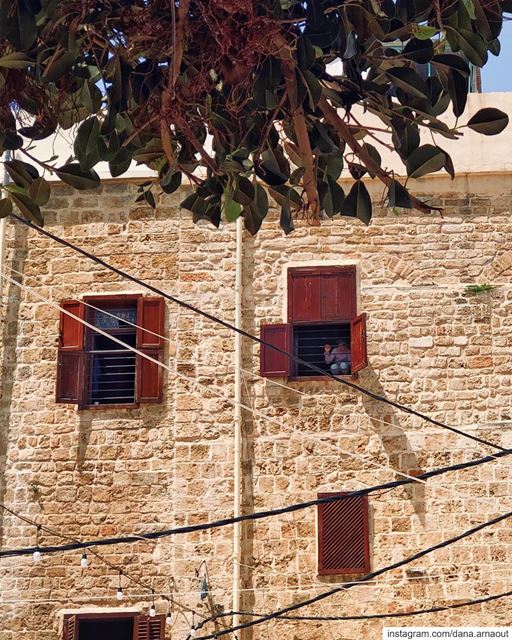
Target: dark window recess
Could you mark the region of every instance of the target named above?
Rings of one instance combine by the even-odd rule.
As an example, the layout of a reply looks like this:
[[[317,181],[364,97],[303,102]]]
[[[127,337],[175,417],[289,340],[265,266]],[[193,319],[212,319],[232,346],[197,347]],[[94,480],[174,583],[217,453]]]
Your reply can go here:
[[[164,339],[157,336],[164,336],[164,302],[162,298],[120,295],[86,299],[95,309],[73,300],[62,302],[59,343],[56,402],[77,404],[81,407],[120,405],[132,405],[145,402],[162,402],[163,381],[162,368],[147,358],[134,353],[129,347],[134,347],[154,360],[163,361]],[[112,338],[99,333],[84,325],[81,320],[100,329]]]
[[[103,620],[89,620],[85,619],[80,621],[79,630],[79,640],[132,640],[134,635],[134,620],[133,619]]]
[[[294,334],[295,352],[298,358],[325,371],[329,371],[331,364],[325,362],[325,345],[328,344],[334,349],[342,339],[346,344],[350,345],[350,324],[330,325],[301,325],[294,328]],[[298,377],[320,375],[302,363],[296,363],[295,375]],[[346,375],[350,374],[350,369],[347,369]]]
[[[288,274],[288,322],[284,324],[260,324],[260,338],[265,344],[260,347],[260,375],[267,377],[317,377],[322,374],[306,366],[309,364],[336,375],[352,375],[368,366],[366,336],[366,317],[364,313],[357,316],[357,282],[355,266],[311,267],[289,269]],[[330,345],[332,353],[326,363],[325,344]],[[305,363],[299,363],[287,357],[283,352],[290,353]],[[338,354],[339,342],[343,342]]]
[[[318,573],[322,575],[345,574],[362,574],[370,572],[369,527],[369,505],[367,496],[351,496],[342,500],[318,504]],[[318,498],[344,495],[342,493],[318,493]]]
[[[92,405],[107,404],[129,404],[135,402],[136,368],[136,354],[128,349],[124,348],[118,343],[100,334],[95,333],[91,330],[87,330],[91,349],[86,352],[88,361],[89,374],[88,403]],[[136,347],[136,329],[122,320],[127,318],[131,323],[136,324],[136,302],[133,307],[124,309],[106,308],[109,313],[116,316],[117,320],[108,315],[95,312],[92,324],[132,347]]]
[[[163,614],[152,617],[130,613],[119,613],[110,613],[112,614],[92,613],[86,614],[68,615],[64,616],[63,635],[63,640],[164,640],[165,630],[165,620]]]

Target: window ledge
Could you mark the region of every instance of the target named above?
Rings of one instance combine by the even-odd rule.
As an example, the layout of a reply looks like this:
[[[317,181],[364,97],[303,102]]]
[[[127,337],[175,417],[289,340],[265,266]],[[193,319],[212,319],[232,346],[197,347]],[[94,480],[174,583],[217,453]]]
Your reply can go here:
[[[287,377],[288,382],[332,382],[333,378],[326,376],[297,376],[293,377]],[[334,379],[357,380],[359,374],[355,373],[355,374],[340,376],[335,376]]]
[[[88,405],[78,406],[79,411],[89,410],[94,411],[117,410],[131,410],[140,408],[140,403],[132,403],[130,404],[110,404]]]

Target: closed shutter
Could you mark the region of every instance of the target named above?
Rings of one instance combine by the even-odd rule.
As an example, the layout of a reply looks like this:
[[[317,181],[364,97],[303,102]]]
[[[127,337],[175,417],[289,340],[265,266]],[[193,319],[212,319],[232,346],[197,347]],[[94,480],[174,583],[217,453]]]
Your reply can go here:
[[[156,360],[164,362],[164,338],[159,336],[164,336],[165,302],[163,298],[155,297],[142,297],[138,299],[137,312],[137,348]],[[160,403],[163,399],[163,368],[141,356],[137,356],[137,368],[136,401],[142,403]]]
[[[260,344],[260,375],[268,378],[290,376],[291,374],[291,363],[289,357],[268,346]],[[261,340],[289,353],[291,350],[291,325],[287,324],[260,325],[260,336]]]
[[[366,323],[366,312],[354,318],[351,322],[351,372],[354,374],[368,366]]]
[[[321,321],[349,321],[353,319],[357,312],[356,277],[356,272],[355,267],[338,269],[334,272],[327,272],[320,275],[321,315]]]
[[[64,618],[63,629],[63,640],[78,640],[78,621],[77,616],[73,615]]]
[[[84,324],[79,321],[84,319],[84,306],[81,302],[73,300],[61,301],[62,310],[76,316],[77,320],[66,313],[61,312],[60,317],[59,342],[57,370],[56,402],[80,404],[82,400],[84,386],[83,382],[84,366],[83,354],[84,344]]]
[[[318,573],[322,575],[343,574],[363,574],[370,571],[369,550],[369,528],[368,497],[364,496],[346,497],[342,500],[318,505]],[[319,498],[341,495],[344,493],[323,493],[318,495]]]
[[[135,627],[134,640],[164,640],[165,634],[165,615],[158,615],[154,617],[150,617],[146,615],[140,615],[135,618]]]
[[[357,301],[356,270],[354,266],[336,268],[330,267],[304,268],[290,269],[288,273],[288,322],[293,323],[314,323],[338,321],[344,321],[349,322],[357,314]]]

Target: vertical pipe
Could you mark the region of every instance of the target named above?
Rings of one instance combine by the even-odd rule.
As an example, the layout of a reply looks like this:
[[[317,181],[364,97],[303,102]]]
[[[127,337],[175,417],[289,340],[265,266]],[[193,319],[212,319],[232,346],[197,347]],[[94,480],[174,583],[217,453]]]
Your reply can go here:
[[[4,270],[5,255],[6,251],[5,250],[6,232],[7,218],[0,218],[0,268]],[[0,272],[0,307],[4,299],[3,298],[4,280]],[[6,169],[4,164],[3,173],[3,177],[2,184],[6,186],[9,182],[9,176]],[[10,151],[6,150],[4,154],[4,162],[10,160]]]
[[[242,381],[241,377],[242,357],[242,336],[236,332],[235,337],[235,382],[234,397],[235,401],[234,416],[234,502],[233,509],[235,517],[241,515],[242,503],[242,415],[241,407],[242,397]],[[243,254],[243,220],[240,216],[236,222],[235,292],[235,326],[241,329],[242,321],[242,276]],[[241,574],[240,570],[242,541],[242,529],[241,522],[236,522],[233,528],[233,611],[240,611],[240,584]],[[240,618],[236,613],[233,617],[233,626],[237,626],[240,622]]]

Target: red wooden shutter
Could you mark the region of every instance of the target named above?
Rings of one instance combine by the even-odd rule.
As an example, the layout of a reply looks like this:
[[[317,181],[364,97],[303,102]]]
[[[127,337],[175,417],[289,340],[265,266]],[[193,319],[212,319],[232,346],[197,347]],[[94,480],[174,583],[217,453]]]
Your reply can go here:
[[[158,615],[154,617],[150,617],[146,615],[140,615],[135,617],[134,626],[134,640],[164,640],[165,632],[165,615]]]
[[[291,375],[291,363],[289,357],[263,344],[260,347],[260,375],[266,377],[281,377]],[[290,324],[275,324],[271,325],[260,325],[260,339],[287,352],[291,352],[291,338],[292,328]]]
[[[356,373],[368,366],[366,329],[366,313],[362,313],[351,321],[351,370],[352,374]]]
[[[320,280],[321,308],[321,321],[344,320],[349,321],[353,319],[357,312],[357,303],[356,272],[355,267],[349,267],[319,274]]]
[[[309,269],[290,269],[288,272],[288,318],[289,322],[297,323],[304,322],[317,322],[321,320],[321,311],[320,280],[316,271]]]
[[[62,309],[76,316],[77,320],[65,313],[61,312],[60,317],[59,344],[57,370],[56,403],[80,403],[83,391],[83,366],[84,330],[84,324],[79,321],[84,319],[84,306],[81,302],[72,300],[61,301]]]
[[[76,615],[72,615],[64,618],[63,631],[63,640],[78,640],[78,621]]]
[[[347,574],[363,574],[370,571],[369,550],[369,531],[368,496],[356,496],[333,502],[318,505],[318,575]],[[341,495],[344,493],[323,493],[318,495],[319,498]]]
[[[293,323],[315,323],[337,321],[349,321],[357,314],[357,300],[356,269],[352,266],[345,267],[329,267],[303,268],[290,269],[288,273],[288,322]]]
[[[141,328],[137,328],[137,348],[153,358],[162,362],[164,361],[164,338],[159,336],[164,336],[165,302],[163,298],[151,297],[142,297],[138,300],[137,311],[137,323]],[[136,400],[141,403],[160,403],[163,399],[163,368],[141,356],[137,356],[137,369]],[[151,331],[150,333],[144,329]]]

